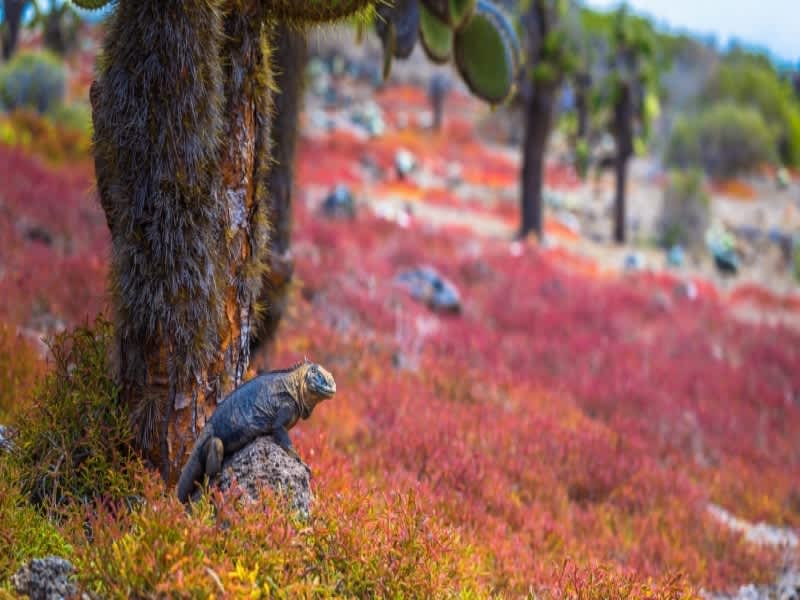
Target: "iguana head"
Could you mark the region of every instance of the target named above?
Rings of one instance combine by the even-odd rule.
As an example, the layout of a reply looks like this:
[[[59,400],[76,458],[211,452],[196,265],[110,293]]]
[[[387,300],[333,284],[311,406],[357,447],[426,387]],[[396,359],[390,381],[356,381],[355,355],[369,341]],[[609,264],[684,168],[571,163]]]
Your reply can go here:
[[[310,361],[306,360],[299,366],[301,378],[300,389],[301,403],[303,406],[303,418],[308,418],[314,408],[319,402],[333,397],[336,392],[336,383],[331,373],[319,365]]]

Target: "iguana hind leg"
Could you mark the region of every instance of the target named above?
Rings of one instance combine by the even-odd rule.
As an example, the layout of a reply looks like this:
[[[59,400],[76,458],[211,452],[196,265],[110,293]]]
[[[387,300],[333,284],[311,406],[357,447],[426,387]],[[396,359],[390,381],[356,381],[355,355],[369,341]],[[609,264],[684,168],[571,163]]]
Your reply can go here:
[[[220,472],[224,455],[224,448],[222,440],[217,437],[212,437],[206,442],[205,453],[205,474],[210,481],[216,474]]]

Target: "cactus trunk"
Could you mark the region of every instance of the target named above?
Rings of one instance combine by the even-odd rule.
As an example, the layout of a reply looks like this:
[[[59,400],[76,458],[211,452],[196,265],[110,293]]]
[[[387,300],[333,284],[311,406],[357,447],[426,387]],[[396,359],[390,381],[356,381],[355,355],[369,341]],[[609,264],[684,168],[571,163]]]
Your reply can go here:
[[[272,225],[272,233],[270,237],[269,268],[266,274],[260,300],[264,313],[253,338],[252,348],[271,344],[286,309],[294,265],[290,249],[292,220],[292,198],[294,178],[294,162],[299,116],[302,107],[303,81],[308,55],[306,34],[282,23],[275,26],[273,38],[273,60],[276,84],[275,104],[271,131],[273,164],[267,184],[268,191],[265,201],[269,221]]]
[[[115,8],[92,92],[95,162],[99,193],[112,236],[112,289],[117,334],[120,390],[129,408],[136,442],[144,457],[161,471],[166,482],[174,482],[195,439],[219,401],[245,378],[249,360],[249,340],[265,265],[269,224],[259,196],[264,196],[269,153],[270,50],[258,2],[237,1],[233,10],[219,0],[168,3],[158,0],[120,0]]]
[[[615,156],[615,183],[616,191],[615,195],[614,226],[614,239],[617,244],[624,244],[626,241],[626,223],[627,219],[626,210],[626,194],[627,176],[628,158],[620,155]]]
[[[16,50],[23,12],[26,4],[25,0],[5,0],[4,7],[4,17],[7,24],[2,36],[2,56],[4,60],[9,60]]]
[[[525,121],[525,133],[523,151],[523,164],[521,174],[521,216],[520,237],[524,237],[534,232],[541,240],[543,232],[543,194],[545,159],[545,154],[551,127],[556,95],[556,89],[549,85],[543,84],[534,88],[526,100]]]
[[[617,243],[622,244],[626,243],[626,194],[628,161],[634,154],[634,107],[631,86],[627,84],[621,84],[618,91],[618,95],[614,107],[614,115],[613,128],[616,150],[615,162],[616,184],[614,230],[614,238]]]

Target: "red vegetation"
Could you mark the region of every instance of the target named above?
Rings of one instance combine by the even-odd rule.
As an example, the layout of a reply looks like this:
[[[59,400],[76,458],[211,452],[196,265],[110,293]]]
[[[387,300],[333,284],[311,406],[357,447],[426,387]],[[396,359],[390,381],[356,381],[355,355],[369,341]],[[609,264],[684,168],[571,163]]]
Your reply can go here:
[[[190,518],[173,500],[153,501],[145,507],[170,521],[168,533],[154,525],[156,514],[116,521],[103,511],[97,518],[94,543],[76,548],[80,562],[97,565],[94,586],[123,577],[147,582],[147,589],[183,589],[215,569],[227,590],[239,590],[257,568],[310,581],[304,562],[324,555],[334,571],[320,575],[327,586],[337,569],[366,572],[368,581],[391,581],[398,568],[432,592],[457,585],[466,572],[496,592],[518,597],[532,587],[554,596],[688,598],[697,588],[720,589],[773,577],[779,555],[721,527],[705,509],[713,501],[741,518],[800,528],[800,333],[738,323],[710,285],[697,282],[698,297],[690,301],[667,275],[618,276],[602,272],[595,263],[560,251],[473,237],[460,230],[417,224],[405,229],[362,211],[354,222],[324,221],[298,200],[294,242],[298,289],[270,364],[280,366],[307,355],[333,371],[341,393],[293,433],[299,450],[314,469],[319,520],[298,531],[272,513],[267,519],[253,511],[231,517],[242,524],[234,536],[218,530],[212,519]],[[103,306],[108,235],[86,171],[50,169],[14,151],[0,149],[0,179],[8,183],[0,193],[0,318],[23,325],[45,310],[75,324]],[[457,159],[467,175],[490,188],[507,184],[515,168],[477,143],[405,132],[368,143],[343,134],[301,143],[298,178],[309,190],[364,178],[358,162],[367,149],[380,166],[389,170],[397,147],[409,147],[436,170]],[[398,270],[422,263],[433,265],[460,287],[465,307],[460,317],[435,316],[392,283]],[[424,194],[425,201],[456,205],[444,190],[419,191],[392,180],[379,193]],[[189,559],[156,541],[166,534],[210,557]],[[53,239],[49,245],[25,237],[32,224],[45,228]],[[128,573],[117,572],[116,541],[133,560]],[[283,540],[293,549],[280,559],[261,540]],[[351,593],[406,593],[402,588],[354,588]],[[232,564],[227,555],[263,556],[245,564]]]
[[[38,317],[51,315],[70,323],[82,322],[94,316],[103,306],[106,293],[106,263],[108,254],[109,238],[104,218],[92,191],[94,185],[89,167],[76,165],[60,168],[49,167],[19,151],[0,146],[0,179],[4,182],[0,195],[0,319],[36,328],[42,327],[36,321]]]

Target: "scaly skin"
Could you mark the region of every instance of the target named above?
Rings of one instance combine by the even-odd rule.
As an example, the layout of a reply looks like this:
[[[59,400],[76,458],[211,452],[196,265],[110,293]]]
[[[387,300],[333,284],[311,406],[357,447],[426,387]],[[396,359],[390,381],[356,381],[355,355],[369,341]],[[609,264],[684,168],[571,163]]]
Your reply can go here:
[[[204,475],[210,478],[220,471],[223,459],[239,450],[260,436],[272,435],[276,442],[290,455],[302,462],[292,445],[288,432],[299,420],[309,418],[317,403],[335,396],[336,385],[332,375],[319,365],[306,360],[291,368],[267,373],[254,378],[231,393],[217,408],[196,441],[189,459],[183,469],[177,487],[177,493],[180,500],[186,502]]]

